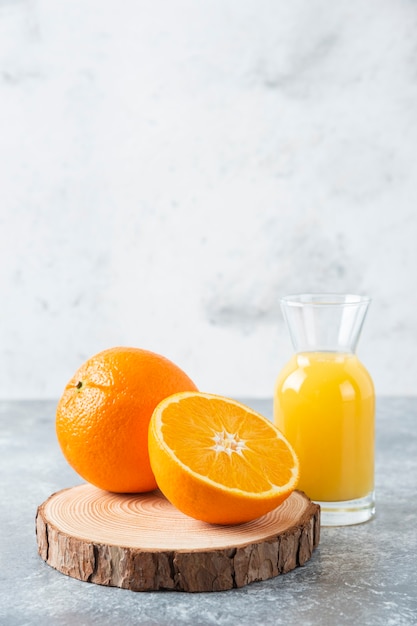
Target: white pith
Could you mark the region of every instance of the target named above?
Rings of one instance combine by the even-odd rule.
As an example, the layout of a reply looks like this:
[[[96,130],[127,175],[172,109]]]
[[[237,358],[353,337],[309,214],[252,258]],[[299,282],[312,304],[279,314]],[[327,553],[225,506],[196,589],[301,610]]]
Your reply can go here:
[[[230,456],[231,454],[236,453],[242,455],[242,451],[247,448],[245,441],[239,438],[239,436],[235,433],[230,433],[224,430],[223,431],[215,433],[213,437],[214,445],[210,448],[216,452],[225,452]]]

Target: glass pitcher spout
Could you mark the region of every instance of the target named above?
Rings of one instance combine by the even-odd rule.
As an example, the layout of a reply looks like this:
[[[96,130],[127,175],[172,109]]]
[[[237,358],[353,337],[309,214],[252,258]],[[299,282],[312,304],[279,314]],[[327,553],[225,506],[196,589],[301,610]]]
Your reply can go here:
[[[348,294],[322,294],[305,294],[289,295],[281,298],[281,308],[295,352],[322,351],[355,352],[371,299],[364,296]]]

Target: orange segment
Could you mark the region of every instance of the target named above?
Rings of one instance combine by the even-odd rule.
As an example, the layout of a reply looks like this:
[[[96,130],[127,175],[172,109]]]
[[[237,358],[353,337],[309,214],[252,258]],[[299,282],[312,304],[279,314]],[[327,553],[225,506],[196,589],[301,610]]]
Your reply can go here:
[[[185,514],[209,523],[234,524],[254,519],[270,511],[283,502],[294,490],[298,481],[299,465],[294,450],[274,424],[245,405],[224,397],[192,391],[175,394],[163,400],[156,408],[150,420],[148,446],[151,466],[159,488],[170,501]]]

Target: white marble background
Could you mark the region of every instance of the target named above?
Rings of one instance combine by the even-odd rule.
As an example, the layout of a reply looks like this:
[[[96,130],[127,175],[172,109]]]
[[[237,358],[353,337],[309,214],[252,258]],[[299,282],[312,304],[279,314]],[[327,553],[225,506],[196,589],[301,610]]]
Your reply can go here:
[[[71,375],[86,358],[105,347],[122,344],[148,348],[175,360],[203,390],[237,396],[271,396],[275,376],[292,351],[279,308],[279,296],[292,291],[349,291],[369,294],[373,300],[357,352],[372,374],[379,394],[416,394],[417,282],[417,1],[407,0],[151,0],[0,0],[0,398],[57,398]]]

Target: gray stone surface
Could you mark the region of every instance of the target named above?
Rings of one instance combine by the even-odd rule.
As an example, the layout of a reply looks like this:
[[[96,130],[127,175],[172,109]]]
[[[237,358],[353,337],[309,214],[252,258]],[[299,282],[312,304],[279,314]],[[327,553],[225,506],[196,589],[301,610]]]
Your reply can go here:
[[[306,565],[286,575],[229,592],[194,594],[167,592],[138,593],[84,583],[67,577],[47,566],[37,554],[34,520],[37,506],[53,492],[82,482],[67,465],[56,442],[54,430],[55,401],[17,401],[0,403],[0,548],[0,624],[7,626],[51,625],[74,626],[133,624],[166,626],[174,624],[233,626],[294,624],[327,626],[342,625],[399,626],[417,624],[417,398],[379,398],[377,406],[377,455],[376,468],[377,514],[373,521],[359,526],[333,529],[323,528],[320,546]],[[270,417],[272,406],[269,400],[245,400],[248,404]]]

